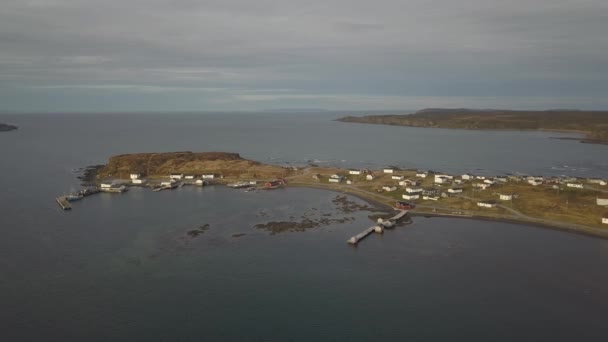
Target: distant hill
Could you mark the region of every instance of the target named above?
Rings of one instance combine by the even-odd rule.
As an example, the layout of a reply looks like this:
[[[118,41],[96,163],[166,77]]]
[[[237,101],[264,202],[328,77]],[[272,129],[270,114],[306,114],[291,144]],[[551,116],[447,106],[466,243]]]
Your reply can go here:
[[[4,124],[0,123],[0,132],[7,131],[15,130],[19,128],[18,127],[13,125]]]
[[[357,117],[351,116],[340,118],[336,121],[359,123],[394,125],[416,127],[463,129],[482,130],[545,130],[578,132],[586,134],[585,142],[608,143],[608,111],[555,110],[537,111],[521,111],[494,109],[469,109],[461,108],[457,109],[427,108],[411,114],[397,115],[373,115]]]

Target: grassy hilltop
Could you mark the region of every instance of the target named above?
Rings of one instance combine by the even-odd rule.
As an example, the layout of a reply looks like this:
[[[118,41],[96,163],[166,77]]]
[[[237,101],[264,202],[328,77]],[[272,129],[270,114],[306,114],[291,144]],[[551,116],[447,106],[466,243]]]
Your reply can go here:
[[[130,173],[139,173],[149,177],[166,176],[172,173],[196,174],[211,173],[220,174],[226,177],[249,178],[271,178],[285,176],[290,171],[284,167],[263,164],[258,162],[242,158],[238,153],[210,152],[195,153],[187,152],[147,153],[128,154],[111,157],[108,162],[99,172],[100,177],[109,177],[128,178]]]
[[[585,142],[608,143],[608,111],[549,110],[545,111],[523,111],[501,110],[444,109],[428,108],[412,114],[400,115],[372,115],[359,117],[349,116],[338,119],[338,121],[360,123],[393,125],[417,127],[486,130],[496,129],[523,130],[544,130],[580,132],[586,134]]]

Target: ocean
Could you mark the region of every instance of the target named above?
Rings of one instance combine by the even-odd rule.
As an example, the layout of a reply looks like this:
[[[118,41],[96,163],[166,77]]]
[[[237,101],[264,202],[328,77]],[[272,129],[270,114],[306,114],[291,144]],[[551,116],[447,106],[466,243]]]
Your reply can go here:
[[[201,188],[188,187],[156,193],[137,187],[124,194],[99,194],[75,203],[72,212],[61,212],[53,198],[80,188],[73,169],[105,162],[112,155],[137,152],[189,151],[227,151],[266,163],[372,168],[390,165],[458,173],[566,175],[608,177],[607,147],[551,138],[575,135],[547,132],[491,132],[413,128],[339,123],[332,120],[346,113],[178,113],[72,114],[2,114],[0,122],[19,125],[19,130],[0,134],[0,305],[0,340],[5,341],[437,341],[452,339],[477,341],[554,340],[604,341],[608,335],[605,314],[608,310],[608,240],[518,224],[457,219],[415,217],[411,224],[368,237],[356,248],[345,241],[371,224],[368,211],[345,211],[334,200],[342,194],[317,189],[289,188],[264,192],[247,192],[216,186]],[[302,231],[274,233],[255,226],[271,221],[320,220],[330,218],[328,223]],[[207,231],[193,238],[188,232],[209,224]],[[349,197],[350,201],[365,205],[360,199]]]

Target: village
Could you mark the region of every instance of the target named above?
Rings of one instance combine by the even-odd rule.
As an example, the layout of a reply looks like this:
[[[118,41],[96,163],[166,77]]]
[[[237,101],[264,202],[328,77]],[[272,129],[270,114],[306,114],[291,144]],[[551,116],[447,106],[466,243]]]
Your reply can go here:
[[[126,177],[122,175],[97,179],[95,186],[84,193],[73,194],[56,199],[63,209],[71,208],[68,203],[99,192],[122,193],[134,186],[150,188],[154,191],[171,190],[187,185],[194,186],[222,185],[247,191],[278,189],[287,185],[321,188],[348,193],[398,209],[407,210],[412,214],[487,218],[522,221],[603,235],[608,234],[608,181],[599,178],[551,177],[516,175],[493,176],[466,174],[454,175],[426,170],[404,170],[394,167],[387,167],[379,170],[326,168],[311,166],[300,168],[295,167],[285,168],[284,176],[271,179],[254,179],[248,171],[231,172],[229,176],[216,172],[189,174],[180,172],[163,175],[144,175],[140,173],[131,173]]]

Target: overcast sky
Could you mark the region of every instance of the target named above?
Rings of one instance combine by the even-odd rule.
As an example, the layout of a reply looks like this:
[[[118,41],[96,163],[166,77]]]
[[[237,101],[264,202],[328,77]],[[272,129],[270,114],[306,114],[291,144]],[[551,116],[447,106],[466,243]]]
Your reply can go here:
[[[529,109],[558,108],[608,109],[608,0],[217,0],[0,0],[0,111],[113,111],[178,110],[254,110],[283,108],[366,109],[414,109],[428,107],[524,108]]]

